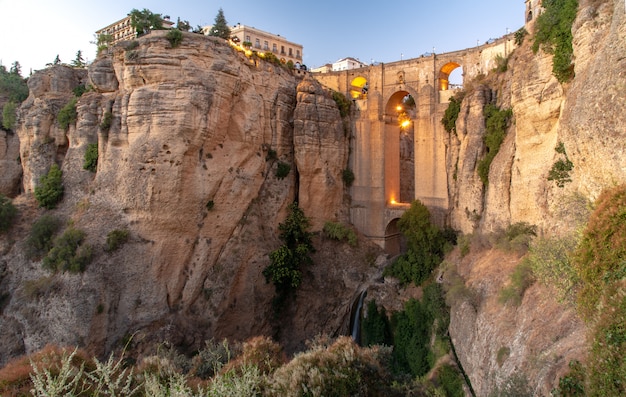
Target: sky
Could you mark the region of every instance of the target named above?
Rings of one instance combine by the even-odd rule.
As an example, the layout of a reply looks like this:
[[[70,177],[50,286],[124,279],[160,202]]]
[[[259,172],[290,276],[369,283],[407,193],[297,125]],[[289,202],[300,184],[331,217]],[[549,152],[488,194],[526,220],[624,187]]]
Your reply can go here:
[[[357,58],[363,62],[390,62],[417,57],[428,52],[440,53],[461,50],[514,31],[523,26],[525,6],[523,0],[450,0],[446,1],[402,0],[394,2],[371,0],[308,0],[192,0],[165,1],[153,0],[0,0],[0,63],[8,69],[16,60],[21,64],[23,76],[28,76],[31,70],[42,69],[58,55],[62,62],[71,63],[79,49],[86,61],[92,61],[96,55],[95,31],[123,18],[133,9],[148,9],[154,13],[169,15],[174,23],[178,18],[189,21],[192,27],[212,25],[220,7],[229,25],[243,24],[283,36],[288,40],[303,45],[303,63],[311,69],[347,57]]]

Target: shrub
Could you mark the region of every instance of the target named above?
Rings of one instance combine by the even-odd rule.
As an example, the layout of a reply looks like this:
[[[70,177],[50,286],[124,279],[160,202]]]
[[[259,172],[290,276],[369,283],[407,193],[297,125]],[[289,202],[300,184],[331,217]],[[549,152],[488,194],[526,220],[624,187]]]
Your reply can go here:
[[[277,312],[282,307],[285,298],[300,285],[302,278],[300,267],[312,263],[309,253],[314,252],[314,248],[311,240],[311,233],[306,230],[310,227],[310,222],[296,203],[292,203],[289,207],[290,213],[285,221],[279,225],[280,237],[284,244],[280,247],[269,254],[270,258],[270,265],[262,271],[267,283],[271,281],[275,285],[276,295],[274,302],[274,307]]]
[[[67,131],[70,125],[75,123],[77,119],[77,109],[76,111],[77,98],[73,97],[59,112],[57,116],[57,121],[60,128]]]
[[[126,229],[115,229],[107,234],[105,250],[107,252],[113,252],[119,248],[129,240],[130,232]]]
[[[510,277],[509,285],[505,287],[500,291],[499,300],[501,304],[511,304],[517,306],[521,303],[524,294],[527,288],[531,286],[535,281],[535,279],[530,262],[524,259],[515,268]]]
[[[393,341],[391,332],[390,323],[384,307],[379,310],[375,300],[371,300],[368,304],[367,309],[367,315],[363,318],[361,327],[362,331],[362,346],[383,345],[392,345]]]
[[[33,258],[45,254],[52,248],[53,238],[54,234],[58,231],[61,223],[57,218],[47,214],[42,216],[33,224],[26,242],[26,253],[29,258]]]
[[[17,215],[17,210],[10,199],[0,193],[0,233],[6,232],[11,226],[14,220]]]
[[[530,264],[533,272],[539,282],[556,290],[558,301],[573,300],[574,296],[574,289],[580,282],[572,263],[571,256],[577,244],[576,238],[572,236],[568,236],[560,238],[543,238],[536,240],[531,244],[528,255],[526,259]]]
[[[428,312],[423,306],[419,300],[411,299],[405,303],[403,311],[392,314],[392,323],[394,346],[392,357],[392,370],[397,374],[411,374],[413,377],[425,375],[430,369],[429,354],[430,330],[433,321]]]
[[[207,201],[206,205],[206,209],[209,211],[211,211],[214,207],[215,204],[213,200],[208,200],[210,201]]]
[[[2,116],[2,127],[6,130],[14,130],[16,124],[17,118],[16,112],[17,110],[17,106],[15,102],[11,101],[5,103],[3,107]]]
[[[80,84],[74,88],[73,91],[74,95],[77,97],[81,97],[84,93],[88,91],[87,87],[83,84]]]
[[[342,171],[342,179],[346,187],[351,187],[355,179],[355,175],[351,169],[347,168]]]
[[[276,150],[272,149],[273,148],[268,148],[267,150],[266,161],[274,161],[278,159]]]
[[[573,168],[573,163],[569,159],[566,153],[564,145],[562,142],[559,142],[555,148],[555,151],[560,154],[564,157],[557,160],[553,165],[549,172],[548,176],[548,180],[555,181],[556,185],[561,188],[567,183],[572,181],[570,177],[570,172]]]
[[[342,118],[348,116],[350,111],[351,105],[351,103],[342,93],[335,91],[332,92],[332,97],[336,104],[340,112],[340,114]]]
[[[437,380],[444,392],[446,397],[465,397],[465,392],[463,388],[464,380],[463,376],[457,368],[452,366],[448,364],[443,364],[437,371]]]
[[[515,43],[517,46],[521,46],[523,43],[525,36],[529,35],[528,34],[528,31],[523,27],[519,29],[514,33],[514,37]]]
[[[89,144],[85,153],[84,158],[83,169],[93,172],[97,172],[98,154],[98,143]]]
[[[170,29],[166,35],[166,37],[170,44],[172,48],[178,47],[177,46],[181,43],[183,39],[183,35],[180,29]]]
[[[506,72],[508,69],[508,57],[505,57],[500,54],[497,54],[495,58],[496,65],[495,70],[495,72],[500,73]]]
[[[63,234],[55,239],[52,247],[45,258],[43,258],[43,266],[53,271],[68,271],[72,273],[76,273],[84,271],[92,256],[91,247],[83,244],[85,233],[81,230],[69,227]]]
[[[585,378],[585,372],[582,365],[579,361],[575,360],[569,362],[569,372],[559,379],[559,383],[557,388],[551,391],[551,395],[554,397],[582,397],[586,396],[584,384]]]
[[[339,241],[345,240],[352,246],[356,246],[357,242],[357,237],[355,232],[351,229],[347,227],[340,223],[328,221],[324,223],[323,231],[325,235],[332,239]]]
[[[291,166],[287,163],[280,161],[282,162],[278,162],[277,169],[275,175],[278,179],[284,179],[289,173],[291,169]]]
[[[493,105],[489,104],[484,107],[485,129],[485,135],[483,139],[486,146],[486,154],[478,163],[478,173],[485,187],[488,183],[488,176],[491,163],[499,151],[501,145],[505,138],[506,132],[512,113],[512,109],[502,110]]]
[[[389,266],[384,270],[383,275],[397,277],[402,284],[406,284],[413,282],[417,285],[421,284],[430,274],[435,267],[440,263],[443,257],[443,252],[445,244],[445,240],[439,228],[430,222],[430,214],[426,206],[418,201],[414,201],[411,205],[410,209],[404,213],[398,222],[398,226],[402,234],[407,238],[408,248],[406,253],[398,258]]]
[[[110,129],[112,122],[112,112],[108,111],[103,114],[103,118],[102,121],[99,126],[101,131],[108,132]]]
[[[518,222],[508,226],[504,231],[501,236],[496,236],[497,242],[496,240],[497,247],[506,251],[517,252],[521,254],[525,253],[527,251],[533,237],[536,237],[536,226],[525,222]]]
[[[62,172],[56,164],[53,164],[50,168],[47,174],[41,177],[37,186],[35,187],[34,192],[35,197],[39,204],[39,206],[48,209],[53,209],[56,205],[63,198],[64,188],[62,182]]]
[[[572,26],[576,16],[578,5],[578,0],[544,0],[542,4],[544,11],[537,19],[535,37],[532,48],[536,53],[540,48],[548,53],[553,54],[553,73],[559,82],[563,83],[569,81],[574,77],[572,36]]]
[[[448,106],[445,111],[441,122],[447,132],[450,133],[454,132],[456,135],[456,123],[458,116],[460,112],[463,94],[458,94],[452,97],[451,96]]]

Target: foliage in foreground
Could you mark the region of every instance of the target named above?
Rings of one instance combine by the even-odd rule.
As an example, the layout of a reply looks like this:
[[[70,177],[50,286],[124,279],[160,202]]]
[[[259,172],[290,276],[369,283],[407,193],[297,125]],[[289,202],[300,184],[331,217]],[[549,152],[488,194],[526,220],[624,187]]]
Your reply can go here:
[[[64,188],[62,182],[62,172],[56,164],[53,164],[46,175],[42,176],[39,181],[39,184],[35,187],[34,192],[35,197],[39,204],[39,206],[48,209],[53,209],[56,205],[63,198]]]

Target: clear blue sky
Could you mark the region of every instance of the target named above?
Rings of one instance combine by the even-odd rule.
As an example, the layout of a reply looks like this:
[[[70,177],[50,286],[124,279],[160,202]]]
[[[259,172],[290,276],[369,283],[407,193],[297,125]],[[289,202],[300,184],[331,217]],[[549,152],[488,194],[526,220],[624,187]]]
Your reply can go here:
[[[289,40],[303,45],[303,63],[312,68],[349,56],[365,62],[389,62],[416,57],[435,48],[437,53],[463,49],[503,35],[509,30],[514,31],[524,25],[524,0],[449,0],[445,2],[411,0],[397,1],[319,0],[315,1],[285,0],[193,0],[164,1],[158,0],[0,0],[0,61],[8,68],[16,59],[22,66],[22,74],[27,77],[30,69],[41,69],[58,55],[63,62],[71,62],[80,49],[85,59],[91,61],[95,56],[94,34],[96,30],[124,17],[134,8],[140,9],[147,8],[153,12],[189,21],[192,26],[213,24],[217,12],[221,7],[229,24],[241,23],[284,36]]]

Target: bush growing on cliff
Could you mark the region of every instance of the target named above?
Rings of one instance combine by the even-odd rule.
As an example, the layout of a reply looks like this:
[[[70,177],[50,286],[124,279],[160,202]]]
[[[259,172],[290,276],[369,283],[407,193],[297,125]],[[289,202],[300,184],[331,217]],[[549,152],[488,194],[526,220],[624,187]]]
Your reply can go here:
[[[562,83],[570,81],[574,76],[574,66],[572,62],[573,55],[572,36],[572,26],[576,16],[578,5],[578,0],[545,0],[541,3],[545,10],[537,19],[536,24],[536,32],[532,48],[536,53],[540,48],[544,51],[553,55],[553,73],[557,80]]]
[[[384,307],[379,310],[375,300],[371,300],[368,304],[367,309],[367,314],[362,321],[362,346],[385,345],[392,345],[393,341],[390,322]]]
[[[0,193],[0,233],[6,232],[12,225],[13,221],[17,215],[17,210],[10,199]]]
[[[501,145],[504,140],[509,123],[512,116],[512,109],[502,110],[491,104],[487,104],[483,110],[485,122],[485,134],[483,140],[486,146],[486,154],[478,163],[478,174],[485,187],[488,183],[488,176],[491,163],[499,151]]]
[[[351,103],[342,93],[335,91],[332,92],[332,97],[334,101],[335,101],[340,112],[340,114],[342,118],[348,116],[350,111]]]
[[[458,116],[460,112],[461,104],[463,97],[463,93],[460,93],[450,98],[450,101],[445,111],[441,122],[447,132],[450,133],[454,132],[456,135],[456,123]]]
[[[181,31],[178,29],[170,29],[166,35],[167,40],[168,40],[172,48],[179,46],[183,39],[183,35]]]
[[[562,158],[558,159],[553,165],[549,172],[548,176],[548,180],[555,181],[556,185],[561,188],[565,186],[565,184],[572,181],[570,173],[573,168],[573,164],[568,157],[563,143],[559,142],[555,148],[555,150],[557,153],[562,155]]]
[[[535,281],[535,277],[532,271],[532,267],[530,261],[524,260],[516,266],[512,274],[511,273],[509,284],[500,291],[499,300],[501,304],[511,304],[518,307],[521,304],[523,296],[527,288],[529,288]]]
[[[352,170],[348,168],[347,168],[342,171],[342,179],[346,187],[351,187],[355,179],[355,176]]]
[[[98,154],[98,143],[92,143],[94,144],[89,144],[85,153],[84,158],[83,169],[93,172],[97,172]]]
[[[275,176],[279,179],[283,179],[288,175],[289,175],[291,168],[291,166],[287,163],[281,161],[279,162],[278,162],[276,171]]]
[[[52,247],[53,237],[60,227],[61,223],[58,219],[48,214],[45,214],[34,222],[26,242],[26,251],[27,257],[32,258],[46,254]]]
[[[108,233],[107,235],[105,249],[106,252],[113,252],[119,248],[129,240],[130,232],[126,229],[115,229]]]
[[[6,130],[14,130],[16,124],[17,118],[16,111],[17,113],[17,106],[14,101],[9,101],[3,106],[2,117],[2,128]]]
[[[407,253],[401,256],[383,271],[383,275],[397,277],[402,284],[413,282],[417,285],[421,284],[430,274],[435,267],[442,261],[445,243],[445,239],[439,228],[430,222],[430,214],[426,206],[418,201],[414,201],[409,209],[402,216],[398,222],[398,226],[401,232],[407,239]]]
[[[357,237],[355,232],[351,228],[347,227],[340,223],[328,221],[324,225],[323,230],[324,234],[330,238],[339,241],[345,240],[352,246],[356,246],[357,242]]]
[[[285,221],[279,225],[280,237],[284,244],[280,247],[269,254],[270,258],[270,265],[262,271],[267,283],[271,281],[275,285],[276,296],[274,300],[274,308],[278,311],[282,306],[287,296],[299,286],[302,280],[301,267],[313,263],[309,255],[314,249],[311,238],[311,233],[306,230],[310,227],[310,222],[296,203],[292,203],[289,207],[290,213]]]
[[[113,116],[111,111],[108,111],[103,114],[103,118],[101,123],[100,124],[100,130],[104,132],[108,132],[110,129],[112,122],[112,118]]]
[[[57,120],[59,127],[65,131],[67,131],[70,125],[76,123],[77,117],[77,109],[76,111],[77,98],[73,97],[59,112],[57,116]]]
[[[55,239],[52,247],[42,262],[44,267],[54,271],[67,271],[75,273],[84,271],[92,256],[92,251],[90,246],[83,244],[86,233],[81,230],[69,227],[64,233]]]
[[[53,164],[47,174],[41,177],[37,186],[35,187],[34,192],[35,197],[39,204],[39,206],[48,209],[53,209],[56,205],[63,198],[64,188],[62,182],[62,172],[56,164]]]

